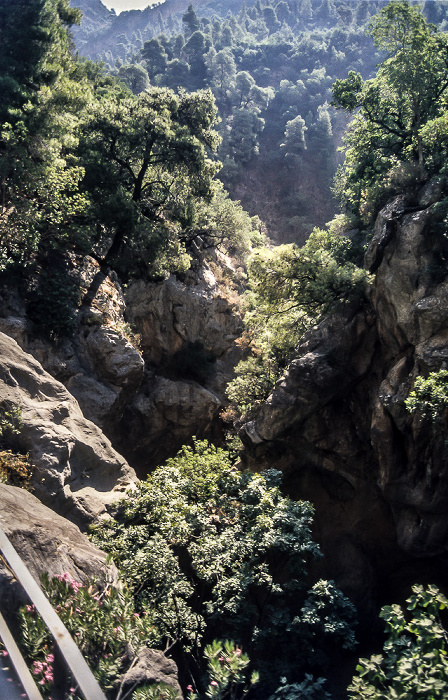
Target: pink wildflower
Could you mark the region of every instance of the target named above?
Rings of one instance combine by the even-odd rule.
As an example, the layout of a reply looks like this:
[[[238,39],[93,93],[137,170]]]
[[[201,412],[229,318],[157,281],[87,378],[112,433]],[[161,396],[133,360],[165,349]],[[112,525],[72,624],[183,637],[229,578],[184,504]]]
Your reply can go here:
[[[241,649],[237,648],[236,649],[234,653],[237,654],[235,655],[239,657],[241,655],[242,651]]]
[[[210,685],[215,687],[219,685],[218,684],[217,682],[213,680]]]
[[[189,685],[188,685],[186,689],[188,690],[186,691],[192,692],[193,690],[193,688],[191,684]]]
[[[2,655],[4,656],[8,656],[8,652],[6,650],[2,650]]]

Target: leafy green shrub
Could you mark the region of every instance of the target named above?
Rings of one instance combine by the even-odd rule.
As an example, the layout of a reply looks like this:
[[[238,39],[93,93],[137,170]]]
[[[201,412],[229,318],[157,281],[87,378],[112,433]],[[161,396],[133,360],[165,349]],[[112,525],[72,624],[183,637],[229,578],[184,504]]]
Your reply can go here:
[[[29,455],[21,453],[16,440],[17,436],[20,434],[23,423],[22,416],[22,410],[20,406],[7,401],[2,401],[0,404],[0,483],[4,483],[25,488],[28,488],[32,472],[32,465],[29,460]]]
[[[23,424],[22,415],[22,408],[18,405],[12,404],[3,400],[0,404],[0,444],[7,444],[12,438],[14,436],[19,434]]]
[[[0,450],[0,482],[24,488],[28,488],[30,479],[32,474],[32,466],[29,460],[29,455],[17,453],[10,450]]]
[[[193,688],[190,684],[187,688],[189,692],[189,700],[196,700],[202,696],[211,700],[222,700],[226,698],[230,700],[243,700],[251,688],[259,682],[259,674],[254,670],[251,674],[249,669],[250,661],[248,656],[230,640],[222,642],[216,640],[204,648],[204,656],[207,661],[207,686],[205,693],[201,696],[193,692]]]
[[[387,636],[382,655],[375,655],[367,659],[360,659],[356,675],[348,689],[350,700],[365,700],[369,698],[377,700],[442,700],[448,696],[448,651],[447,632],[440,619],[440,612],[447,608],[448,600],[435,586],[429,586],[425,589],[421,586],[413,586],[413,594],[407,601],[407,610],[411,611],[408,616],[399,605],[385,606],[380,615],[387,625]]]
[[[292,244],[256,250],[248,264],[248,291],[245,296],[246,301],[245,324],[253,336],[253,357],[243,361],[236,367],[236,378],[227,387],[227,396],[247,418],[254,406],[266,398],[274,383],[293,355],[298,342],[304,332],[334,308],[337,303],[363,297],[370,278],[369,274],[354,263],[358,253],[357,246],[346,236],[340,234],[341,222],[339,217],[324,230],[314,229],[305,245],[300,248]]]
[[[257,405],[264,401],[272,390],[276,382],[280,375],[280,369],[278,363],[266,353],[260,353],[255,356],[239,362],[235,369],[235,377],[228,385],[226,389],[226,394],[232,405],[238,409],[238,413],[243,415],[245,419],[249,419]]]
[[[443,414],[448,406],[448,370],[440,370],[437,372],[431,372],[427,378],[420,376],[415,379],[414,389],[410,392],[409,396],[405,401],[405,405],[408,411],[412,413],[419,412],[424,418],[429,418],[436,423],[440,423],[442,419]]]
[[[307,565],[321,553],[311,536],[312,506],[304,501],[294,502],[280,494],[280,473],[271,470],[258,474],[237,471],[224,450],[196,441],[193,447],[184,447],[177,456],[158,468],[118,505],[114,518],[95,527],[92,534],[94,542],[112,555],[128,585],[135,595],[137,608],[148,607],[153,610],[156,629],[165,647],[170,648],[183,673],[193,678],[196,687],[201,690],[202,647],[216,638],[227,637],[246,650],[260,670],[265,688],[275,689],[281,675],[299,679],[306,670],[321,662],[328,644],[337,643],[349,648],[353,645],[354,609],[331,582],[321,582],[310,588],[307,578]]]
[[[132,598],[127,592],[108,587],[101,592],[93,585],[88,586],[82,585],[72,579],[68,573],[50,580],[48,576],[43,577],[44,589],[50,601],[77,644],[103,690],[107,692],[117,688],[121,676],[129,667],[133,658],[143,646],[150,646],[154,643],[155,631],[150,614],[146,610],[141,614],[135,612]],[[52,690],[54,652],[52,639],[45,624],[32,605],[26,605],[19,610],[19,621],[21,645],[33,673],[45,698],[49,698]],[[82,700],[82,696],[73,686],[67,689],[67,696],[76,700]]]
[[[282,678],[280,685],[273,695],[270,696],[269,700],[331,700],[331,695],[324,690],[325,679],[321,678],[315,680],[310,674],[306,674],[303,682],[299,683],[288,684],[286,678]]]

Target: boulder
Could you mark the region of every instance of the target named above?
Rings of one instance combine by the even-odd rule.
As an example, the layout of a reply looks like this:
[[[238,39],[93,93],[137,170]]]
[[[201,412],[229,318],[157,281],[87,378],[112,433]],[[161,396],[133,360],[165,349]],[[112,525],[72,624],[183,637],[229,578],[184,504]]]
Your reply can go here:
[[[135,473],[126,462],[113,448],[98,427],[84,417],[77,402],[62,384],[51,377],[34,358],[23,351],[10,337],[0,332],[0,396],[5,405],[21,407],[22,427],[17,440],[19,449],[29,453],[34,468],[31,484],[37,497],[55,511],[79,524],[84,525],[106,514],[108,505],[116,500],[136,479]]]
[[[162,651],[154,649],[143,648],[131,667],[124,676],[122,680],[122,689],[125,693],[135,686],[140,686],[146,684],[150,685],[162,683],[167,685],[175,691],[179,700],[182,700],[183,696],[178,680],[178,670],[174,661],[166,657]]]
[[[85,584],[94,579],[101,584],[108,582],[116,584],[118,580],[117,571],[115,567],[106,563],[106,554],[93,545],[78,527],[45,506],[33,495],[26,490],[0,483],[0,526],[7,536],[37,582],[40,583],[42,574],[46,573],[51,577],[67,573],[75,580]],[[4,561],[0,559],[0,597],[3,613],[13,610],[17,605],[28,601],[20,585],[16,582]]]
[[[210,435],[222,404],[220,398],[212,392],[193,381],[174,381],[160,376],[148,377],[140,392],[128,409],[117,433],[117,446],[133,465],[140,477],[144,478],[149,470],[170,456],[174,456],[182,445],[190,442],[193,434],[199,437]]]
[[[141,346],[146,362],[157,364],[173,355],[187,345],[200,342],[206,352],[217,358],[222,357],[232,346],[243,330],[242,320],[235,305],[223,293],[210,270],[203,268],[196,274],[183,282],[172,275],[162,283],[146,283],[140,280],[130,284],[126,291],[126,316],[129,321],[138,331],[141,337]]]
[[[229,260],[216,254],[214,260],[197,264],[181,280],[173,275],[160,282],[133,281],[129,284],[124,294],[114,273],[105,274],[96,261],[89,257],[74,259],[72,272],[80,282],[82,300],[77,315],[77,326],[73,338],[61,340],[57,343],[38,335],[26,316],[26,309],[19,293],[0,287],[0,329],[12,337],[76,398],[85,418],[95,423],[128,459],[136,459],[135,465],[144,476],[151,467],[170,456],[193,435],[204,438],[220,435],[220,409],[226,403],[225,388],[234,375],[234,368],[244,354],[238,341],[243,329],[237,289],[231,278],[237,276]],[[226,267],[225,282],[218,283],[212,269],[220,271]],[[161,437],[166,429],[172,439]]]

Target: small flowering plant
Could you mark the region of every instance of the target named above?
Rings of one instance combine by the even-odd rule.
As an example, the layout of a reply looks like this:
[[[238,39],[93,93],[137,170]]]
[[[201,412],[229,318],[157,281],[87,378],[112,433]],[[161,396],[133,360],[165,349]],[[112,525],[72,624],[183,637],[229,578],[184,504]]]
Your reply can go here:
[[[83,585],[76,581],[68,574],[64,574],[50,580],[48,576],[43,577],[44,588],[51,603],[77,644],[105,693],[116,687],[121,676],[131,664],[133,656],[144,646],[149,646],[155,642],[155,634],[151,615],[146,613],[139,614],[135,612],[132,599],[125,591],[121,591],[109,586],[101,591],[94,585]],[[31,671],[40,687],[44,697],[49,698],[53,682],[54,653],[51,635],[32,604],[20,608],[19,617],[22,649],[30,664]],[[66,691],[67,700],[77,700],[81,697],[73,683]]]
[[[255,671],[250,674],[249,666],[250,662],[249,657],[233,642],[229,640],[222,642],[216,640],[205,647],[204,656],[207,660],[208,668],[208,686],[203,697],[213,700],[243,700],[251,688],[258,683],[259,674]],[[189,700],[197,700],[202,696],[194,692],[192,685],[186,687],[189,692]]]

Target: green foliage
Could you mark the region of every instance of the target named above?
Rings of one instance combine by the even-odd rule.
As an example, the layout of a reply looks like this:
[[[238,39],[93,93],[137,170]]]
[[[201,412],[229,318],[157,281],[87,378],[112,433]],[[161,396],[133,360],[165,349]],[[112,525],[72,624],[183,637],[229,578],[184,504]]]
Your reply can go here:
[[[140,605],[152,608],[157,631],[184,671],[186,666],[201,693],[201,675],[197,673],[203,646],[218,636],[232,638],[239,647],[243,646],[258,666],[266,687],[275,687],[281,674],[298,678],[317,662],[332,641],[350,646],[352,642],[353,609],[332,583],[321,582],[307,590],[307,565],[320,554],[311,537],[312,508],[309,503],[292,501],[280,495],[280,473],[271,470],[258,474],[239,472],[231,463],[227,453],[204,442],[195,442],[194,448],[184,447],[178,456],[157,469],[120,503],[115,518],[96,527],[92,535],[94,542],[112,555]]]
[[[176,258],[182,259],[180,244],[180,225],[185,209],[193,198],[208,198],[216,166],[206,153],[216,148],[218,138],[214,130],[215,110],[211,93],[207,92],[177,95],[165,88],[151,88],[138,96],[126,98],[113,94],[92,104],[83,131],[81,146],[85,168],[84,186],[94,201],[97,225],[105,228],[112,241],[105,260],[118,266],[124,258],[128,265],[160,263],[161,251],[168,249],[172,264],[176,266]]]
[[[94,585],[87,586],[79,584],[68,573],[51,579],[47,576],[43,577],[44,589],[51,603],[77,644],[103,690],[107,692],[118,687],[121,675],[130,667],[133,659],[142,647],[154,645],[155,630],[150,616],[147,612],[135,613],[132,597],[126,592],[108,586],[100,592]],[[19,615],[20,639],[22,648],[45,698],[49,698],[52,690],[54,653],[51,635],[32,604],[20,608]],[[69,697],[75,700],[81,700],[81,693],[72,688]],[[152,695],[150,700],[159,700],[159,696]]]
[[[236,369],[236,378],[228,385],[227,396],[245,414],[261,400],[265,399],[280,373],[292,356],[299,339],[307,329],[331,310],[337,303],[362,297],[369,281],[369,275],[352,261],[356,254],[356,248],[351,240],[337,231],[338,226],[336,222],[325,230],[315,229],[305,245],[299,248],[293,244],[257,250],[248,262],[248,282],[249,290],[246,294],[246,306],[245,321],[254,338],[255,356],[240,363]]]
[[[265,240],[261,222],[257,216],[252,217],[243,209],[239,203],[231,199],[220,182],[214,182],[213,187],[213,195],[210,201],[197,200],[192,208],[191,215],[191,221],[183,234],[187,241],[195,240],[203,248],[213,247],[235,258],[244,260],[252,248],[263,244]]]
[[[239,362],[235,369],[235,377],[227,386],[226,391],[226,395],[232,406],[236,408],[239,415],[245,418],[251,417],[253,410],[266,399],[269,395],[280,375],[280,367],[278,362],[270,355],[268,350],[264,352],[260,351],[255,355]]]
[[[28,455],[21,452],[16,441],[17,436],[20,435],[23,423],[21,406],[12,404],[6,400],[0,403],[0,482],[24,488],[28,488],[33,468]]]
[[[222,642],[215,640],[204,648],[204,657],[207,661],[207,687],[203,695],[191,692],[193,687],[188,685],[189,695],[189,700],[196,700],[201,697],[209,698],[211,700],[242,700],[259,680],[259,674],[255,671],[251,673],[249,667],[250,661],[248,656],[229,639]]]
[[[30,318],[44,334],[57,341],[65,337],[72,335],[76,327],[77,319],[76,313],[80,295],[78,280],[70,274],[65,261],[60,255],[49,255],[31,280],[28,295],[27,313]]]
[[[346,150],[345,165],[339,176],[340,181],[337,187],[343,204],[368,219],[382,203],[382,199],[393,191],[396,186],[409,188],[409,182],[400,182],[394,175],[401,163],[415,165],[414,185],[426,177],[428,166],[432,166],[432,174],[437,171],[437,152],[440,148],[429,135],[432,131],[431,123],[435,120],[440,129],[448,98],[448,63],[446,59],[448,37],[436,31],[435,27],[427,23],[419,7],[410,5],[406,0],[393,0],[370,22],[370,33],[379,49],[389,51],[389,57],[381,63],[376,78],[363,81],[360,75],[352,71],[347,79],[336,81],[333,87],[334,104],[349,111],[360,108],[345,138]]]
[[[14,436],[20,434],[23,423],[22,414],[22,408],[18,405],[11,404],[8,402],[2,401],[0,404],[0,440],[2,444],[7,443]]]
[[[289,684],[284,677],[280,685],[273,695],[270,696],[269,700],[330,700],[331,696],[324,688],[325,679],[321,678],[315,680],[310,674],[306,674],[304,680],[300,683],[295,683]]]
[[[370,698],[377,700],[441,700],[447,697],[448,685],[447,633],[442,624],[440,613],[446,609],[448,602],[444,595],[434,586],[429,586],[425,589],[421,586],[413,586],[413,594],[407,601],[408,616],[399,605],[385,606],[380,615],[387,625],[387,636],[382,655],[375,655],[368,659],[360,659],[356,675],[348,689],[350,700],[363,700]]]
[[[437,372],[431,372],[427,378],[420,376],[415,379],[414,389],[410,392],[409,396],[405,401],[405,405],[408,411],[412,413],[418,412],[423,417],[429,418],[435,423],[441,423],[446,409],[448,406],[448,370],[440,370]]]
[[[177,690],[165,683],[161,682],[143,686],[134,691],[132,695],[132,700],[178,700],[179,695]]]

